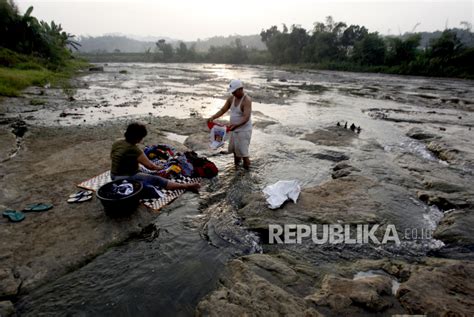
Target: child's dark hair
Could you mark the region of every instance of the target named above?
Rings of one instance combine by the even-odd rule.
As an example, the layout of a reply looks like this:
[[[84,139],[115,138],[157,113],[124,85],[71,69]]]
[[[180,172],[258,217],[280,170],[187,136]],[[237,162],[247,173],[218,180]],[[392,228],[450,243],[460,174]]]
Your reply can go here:
[[[126,131],[124,135],[127,142],[134,144],[139,142],[147,135],[147,131],[145,126],[143,124],[137,123],[133,123],[129,124]]]

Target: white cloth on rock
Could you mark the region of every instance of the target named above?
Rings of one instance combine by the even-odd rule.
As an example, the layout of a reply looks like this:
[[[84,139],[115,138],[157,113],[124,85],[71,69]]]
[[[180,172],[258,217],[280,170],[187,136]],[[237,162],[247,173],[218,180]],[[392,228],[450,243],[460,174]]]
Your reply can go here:
[[[289,181],[279,181],[276,183],[268,186],[263,189],[269,208],[274,209],[279,208],[286,200],[291,199],[295,204],[297,200],[301,191],[300,185],[297,180],[291,180]]]

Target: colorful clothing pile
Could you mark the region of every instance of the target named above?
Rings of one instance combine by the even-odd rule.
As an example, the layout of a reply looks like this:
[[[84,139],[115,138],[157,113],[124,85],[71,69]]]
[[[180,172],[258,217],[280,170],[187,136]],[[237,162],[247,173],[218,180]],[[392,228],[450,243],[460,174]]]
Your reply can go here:
[[[154,164],[162,165],[164,168],[156,174],[166,178],[175,178],[180,176],[191,177],[199,177],[212,178],[218,174],[218,170],[214,163],[203,157],[199,157],[197,153],[193,151],[182,153],[176,151],[176,149],[169,145],[165,144],[160,144],[156,145],[147,146],[144,151],[147,156]],[[146,168],[142,167],[141,168],[143,172],[149,172]]]

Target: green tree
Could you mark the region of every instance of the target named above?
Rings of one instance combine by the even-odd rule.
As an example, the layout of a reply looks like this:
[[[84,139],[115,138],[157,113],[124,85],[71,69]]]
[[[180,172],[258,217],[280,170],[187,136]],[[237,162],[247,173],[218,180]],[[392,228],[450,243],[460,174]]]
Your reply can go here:
[[[350,57],[352,53],[354,46],[357,41],[359,41],[368,34],[368,30],[363,26],[362,27],[358,25],[350,25],[349,27],[345,29],[341,36],[340,41],[341,46],[344,54],[344,57]]]
[[[429,56],[432,58],[437,58],[443,61],[447,61],[452,57],[457,54],[463,49],[463,45],[459,39],[454,31],[445,30],[440,37],[435,39],[430,42],[429,47]]]
[[[421,36],[418,34],[413,34],[404,39],[397,37],[392,37],[387,39],[387,58],[386,60],[388,65],[397,65],[406,64],[410,62],[415,60],[418,52],[417,48],[418,48],[420,42]]]
[[[273,26],[268,29],[264,30],[260,33],[262,41],[265,43],[274,63],[281,64],[288,62],[285,55],[285,51],[288,46],[289,40],[289,35],[286,28],[286,33],[278,30],[277,26]],[[284,32],[286,27],[285,25],[284,25]]]
[[[363,65],[383,65],[385,57],[386,52],[386,48],[385,41],[376,33],[369,33],[360,40],[356,42],[354,46],[353,59],[357,62]]]
[[[183,62],[188,60],[188,56],[189,54],[187,46],[184,42],[180,42],[178,47],[176,49],[176,57],[178,61]]]
[[[172,45],[168,43],[167,44],[165,39],[160,39],[154,44],[156,44],[157,52],[157,57],[158,61],[161,61],[168,62],[172,60],[174,55],[174,51]]]
[[[285,62],[290,63],[297,63],[302,61],[302,56],[304,49],[307,45],[309,41],[309,37],[306,30],[296,25],[292,25],[291,30],[287,39],[287,45],[283,53],[284,57],[283,58]]]
[[[0,46],[4,47],[23,54],[32,55],[45,59],[50,67],[56,67],[62,64],[71,57],[68,47],[75,48],[80,44],[72,40],[74,36],[63,31],[61,25],[57,24],[53,21],[49,24],[43,21],[39,21],[32,15],[33,9],[31,5],[24,14],[20,15],[16,6],[12,0],[0,0]]]

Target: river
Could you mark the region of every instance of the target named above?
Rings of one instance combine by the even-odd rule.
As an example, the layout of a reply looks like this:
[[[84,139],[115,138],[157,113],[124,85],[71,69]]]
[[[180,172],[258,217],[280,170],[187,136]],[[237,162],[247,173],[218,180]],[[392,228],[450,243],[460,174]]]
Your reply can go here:
[[[102,122],[127,118],[145,119],[150,116],[170,116],[178,118],[210,117],[223,105],[227,83],[234,77],[244,82],[246,92],[252,97],[254,129],[250,151],[253,165],[249,173],[233,168],[230,156],[209,151],[201,151],[217,164],[220,170],[218,178],[206,183],[200,197],[186,194],[161,212],[145,232],[109,249],[81,268],[37,289],[21,299],[18,306],[22,315],[53,315],[65,313],[81,316],[193,315],[195,307],[202,297],[215,288],[227,262],[238,256],[255,253],[271,253],[283,247],[315,264],[345,259],[395,257],[411,259],[436,251],[445,245],[442,241],[432,238],[404,242],[399,246],[371,246],[317,247],[308,244],[278,247],[267,245],[261,232],[246,229],[237,212],[250,194],[259,192],[266,186],[280,180],[297,179],[303,188],[317,187],[331,179],[332,168],[340,161],[349,159],[360,172],[381,185],[370,189],[377,196],[378,217],[396,226],[401,235],[408,228],[423,228],[434,230],[446,211],[421,201],[414,192],[426,177],[441,173],[448,179],[461,178],[472,185],[474,168],[470,160],[449,162],[435,155],[424,142],[407,136],[407,132],[414,127],[442,135],[459,148],[471,144],[474,121],[474,86],[472,81],[372,74],[300,70],[285,70],[273,67],[199,64],[127,64],[112,63],[104,65],[104,71],[87,73],[79,77],[74,92],[74,107],[65,108],[59,103],[35,110],[33,116],[27,108],[20,115],[29,125],[50,126],[98,125]],[[310,139],[306,135],[329,128],[342,133],[341,143],[330,143],[320,134]],[[343,127],[346,122],[362,128],[359,134]],[[171,132],[168,137],[184,143],[186,136]],[[422,171],[415,175],[411,171],[428,166],[433,173]]]

